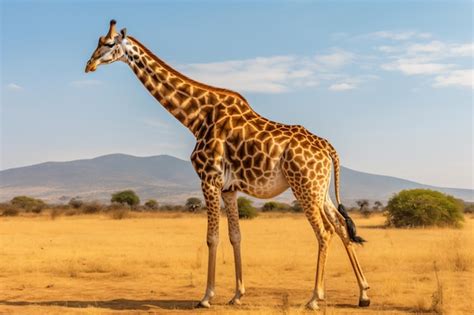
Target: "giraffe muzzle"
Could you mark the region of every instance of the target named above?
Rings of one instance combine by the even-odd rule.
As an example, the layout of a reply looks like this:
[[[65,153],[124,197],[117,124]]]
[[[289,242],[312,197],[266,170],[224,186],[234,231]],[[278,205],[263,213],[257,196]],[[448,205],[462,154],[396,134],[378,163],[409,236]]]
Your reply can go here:
[[[85,70],[86,73],[90,72],[94,72],[95,71],[97,66],[95,66],[97,65],[89,60],[86,65]]]

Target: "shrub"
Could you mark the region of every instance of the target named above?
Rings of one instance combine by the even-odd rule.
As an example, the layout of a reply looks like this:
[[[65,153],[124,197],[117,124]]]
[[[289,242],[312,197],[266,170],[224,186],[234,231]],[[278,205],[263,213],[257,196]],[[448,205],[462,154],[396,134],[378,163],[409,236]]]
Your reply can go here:
[[[190,197],[192,198],[188,198],[185,205],[186,209],[193,212],[197,211],[197,210],[202,208],[202,203],[201,199],[194,197]]]
[[[263,212],[274,211],[277,209],[277,202],[273,201],[268,201],[270,202],[266,202],[262,207],[262,210]]]
[[[466,202],[464,204],[464,212],[467,213],[474,213],[474,203],[470,203]]]
[[[75,209],[78,209],[83,206],[84,202],[85,201],[83,201],[76,197],[77,198],[71,198],[68,204],[70,204],[68,205]]]
[[[55,207],[51,209],[50,216],[52,220],[54,220],[63,213],[62,209],[59,208],[59,207]]]
[[[17,216],[19,214],[19,210],[14,206],[10,205],[3,207],[2,216]]]
[[[46,206],[46,204],[41,200],[26,196],[18,196],[13,198],[10,202],[13,206],[20,208],[28,212],[40,213]]]
[[[264,212],[277,211],[286,211],[291,210],[291,206],[285,203],[273,201],[268,201],[270,202],[266,202],[262,207],[262,211]]]
[[[258,213],[255,207],[253,206],[252,201],[247,198],[243,197],[239,197],[237,200],[238,210],[239,214],[239,218],[250,219],[254,218],[254,217],[258,216]]]
[[[303,209],[298,200],[294,200],[292,203],[291,208],[292,211],[297,212],[303,212]]]
[[[146,201],[144,205],[145,209],[150,210],[158,210],[159,206],[158,202],[154,199],[150,199]]]
[[[82,212],[85,214],[94,214],[100,212],[102,209],[103,211],[103,205],[96,201],[91,201],[93,202],[84,203],[82,207]]]
[[[65,216],[70,216],[77,215],[81,212],[77,209],[66,209],[64,213]]]
[[[161,211],[162,210],[169,211],[182,211],[183,209],[183,207],[179,205],[174,205],[167,204],[160,206]]]
[[[108,214],[112,219],[117,220],[121,220],[130,216],[130,211],[129,209],[121,208],[117,208],[119,209],[115,209],[108,212]]]
[[[132,190],[126,190],[118,192],[117,192],[112,195],[111,202],[114,203],[114,202],[122,204],[127,204],[131,207],[133,208],[138,205],[139,205],[140,201],[140,200],[137,194]]]
[[[463,218],[463,204],[452,196],[446,195],[440,192],[426,189],[414,189],[410,190],[403,190],[389,200],[387,207],[388,213],[387,220],[387,224],[397,227],[435,226],[459,226]]]

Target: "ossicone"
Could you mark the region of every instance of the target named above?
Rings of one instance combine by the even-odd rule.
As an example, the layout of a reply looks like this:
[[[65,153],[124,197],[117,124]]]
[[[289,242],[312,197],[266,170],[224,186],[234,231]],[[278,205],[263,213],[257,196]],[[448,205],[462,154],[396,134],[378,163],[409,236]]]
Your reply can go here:
[[[117,33],[115,28],[116,22],[113,18],[110,22],[110,25],[109,30],[106,36],[106,38],[110,39],[114,38]]]

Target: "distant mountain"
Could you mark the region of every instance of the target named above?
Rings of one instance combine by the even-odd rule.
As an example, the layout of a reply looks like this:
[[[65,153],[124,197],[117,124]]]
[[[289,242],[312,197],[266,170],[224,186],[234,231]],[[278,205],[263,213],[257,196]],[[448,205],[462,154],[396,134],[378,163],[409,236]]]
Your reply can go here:
[[[154,198],[163,203],[182,203],[190,196],[202,196],[200,189],[200,182],[190,162],[166,155],[162,155],[147,157],[138,157],[122,154],[112,154],[90,159],[78,160],[66,162],[48,162],[30,166],[11,169],[0,171],[0,201],[6,201],[18,195],[27,195],[37,197],[52,202],[66,202],[73,197],[80,197],[87,200],[109,200],[112,193],[124,189],[134,189],[143,200]],[[373,200],[387,201],[393,194],[403,189],[420,188],[427,188],[441,191],[462,199],[470,201],[474,200],[474,191],[469,189],[462,189],[435,187],[393,177],[365,173],[341,167],[341,194],[344,202],[349,205],[362,198]],[[290,190],[278,197],[273,199],[288,202],[294,199]]]

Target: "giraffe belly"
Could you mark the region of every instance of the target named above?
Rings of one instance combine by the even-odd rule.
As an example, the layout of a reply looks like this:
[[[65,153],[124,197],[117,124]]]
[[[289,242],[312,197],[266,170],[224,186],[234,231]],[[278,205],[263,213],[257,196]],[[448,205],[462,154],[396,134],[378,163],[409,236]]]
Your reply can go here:
[[[280,194],[289,188],[289,185],[278,164],[276,167],[263,176],[253,179],[247,179],[237,178],[233,176],[234,178],[232,186],[236,188],[236,190],[243,192],[254,197],[259,198],[265,199],[274,197]]]

